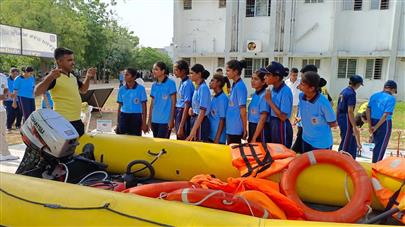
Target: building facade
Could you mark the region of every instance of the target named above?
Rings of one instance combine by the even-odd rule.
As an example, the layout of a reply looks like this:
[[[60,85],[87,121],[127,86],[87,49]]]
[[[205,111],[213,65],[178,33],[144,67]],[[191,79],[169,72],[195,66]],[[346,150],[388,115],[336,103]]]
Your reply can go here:
[[[243,78],[247,83],[253,71],[274,60],[278,61],[287,67],[295,67],[299,69],[306,64],[314,64],[318,66],[320,75],[327,80],[330,93],[335,97],[339,94],[340,90],[347,86],[349,77],[354,74],[361,74],[365,80],[365,86],[358,90],[358,98],[368,98],[372,92],[381,90],[385,81],[389,79],[396,80],[399,86],[397,99],[405,101],[405,0],[343,0],[339,1],[331,0],[175,0],[174,5],[174,25],[173,50],[174,58],[188,60],[191,64],[198,63],[203,64],[211,74],[218,68],[224,68],[226,61],[233,59],[245,59],[248,63],[248,67],[244,72]]]

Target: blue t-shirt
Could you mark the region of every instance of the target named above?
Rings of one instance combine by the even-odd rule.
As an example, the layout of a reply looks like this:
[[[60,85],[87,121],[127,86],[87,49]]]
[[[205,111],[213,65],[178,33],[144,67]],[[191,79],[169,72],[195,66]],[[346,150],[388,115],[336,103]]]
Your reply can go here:
[[[118,93],[117,98],[117,102],[121,104],[121,108],[120,111],[124,113],[142,113],[142,104],[146,102],[147,102],[147,98],[145,88],[141,85],[140,85],[136,83],[135,84],[132,88],[130,88],[126,85],[120,87]]]
[[[264,112],[268,113],[270,112],[270,108],[267,103],[265,99],[265,95],[266,91],[264,87],[263,89],[255,92],[252,96],[251,102],[250,103],[248,107],[248,121],[252,123],[258,123],[260,119],[260,115]]]
[[[301,120],[303,127],[303,133],[302,137],[304,141],[316,148],[328,148],[333,145],[333,141],[332,132],[330,127],[328,123],[336,122],[336,116],[330,103],[324,96],[319,93],[311,100],[307,100],[304,94],[301,92],[299,100],[299,112],[301,116]]]
[[[235,135],[242,135],[243,133],[243,129],[242,120],[240,114],[240,108],[242,107],[246,107],[247,97],[247,89],[242,79],[240,79],[234,83],[231,90],[229,98],[228,108],[226,114],[226,134]]]
[[[121,73],[119,75],[119,81],[122,81],[120,82],[124,81],[124,75],[125,74]]]
[[[206,110],[205,115],[206,116],[208,116],[209,112],[210,105],[211,99],[211,94],[209,89],[204,80],[198,87],[196,91],[194,93],[192,99],[192,107],[193,113],[198,115],[199,114],[201,109]]]
[[[371,96],[368,104],[368,108],[370,108],[371,115],[371,119],[381,119],[384,113],[389,113],[387,116],[387,120],[391,120],[392,118],[393,112],[395,108],[396,100],[394,96],[386,92],[382,91],[376,93]]]
[[[53,101],[52,99],[49,91],[46,91],[45,95],[46,95],[50,108],[53,109]],[[47,108],[45,101],[45,99],[42,99],[42,108],[45,109]]]
[[[185,104],[186,103],[190,103],[192,100],[193,95],[195,90],[195,88],[191,80],[187,77],[183,80],[182,80],[177,94],[178,94],[177,100],[176,103],[176,107],[180,108],[184,108]]]
[[[10,76],[8,77],[7,78],[7,85],[10,93],[13,93],[14,91],[14,85],[15,79],[14,79]],[[5,100],[7,101],[11,101],[14,100],[10,97],[9,97]],[[18,101],[18,99],[15,100]]]
[[[18,95],[17,96],[28,98],[34,98],[34,94],[35,80],[33,76],[27,77],[29,78],[25,78],[22,76],[17,76],[14,82],[14,90],[16,90],[18,91]]]
[[[171,95],[176,94],[176,86],[175,82],[167,77],[161,82],[154,82],[152,86],[150,95],[153,99],[154,104],[152,112],[152,117],[151,122],[154,123],[165,124],[169,123],[172,103],[171,99]]]
[[[348,108],[349,106],[353,106],[353,108],[355,108],[356,102],[356,94],[355,90],[351,87],[349,86],[342,90],[339,96],[337,107],[338,114],[339,113],[348,113]]]
[[[208,116],[210,124],[210,134],[209,139],[214,140],[218,129],[219,123],[221,119],[225,119],[228,105],[228,98],[225,93],[222,90],[221,92],[215,95],[212,99],[210,109],[210,113]],[[226,139],[225,126],[220,137],[219,143],[224,144],[225,144],[226,140]]]
[[[272,100],[273,102],[278,108],[281,112],[282,113],[286,114],[287,118],[291,117],[293,101],[293,95],[290,88],[283,82],[277,89],[273,87],[272,92],[271,90]],[[273,117],[277,117],[277,116],[273,110],[271,110],[271,116]]]

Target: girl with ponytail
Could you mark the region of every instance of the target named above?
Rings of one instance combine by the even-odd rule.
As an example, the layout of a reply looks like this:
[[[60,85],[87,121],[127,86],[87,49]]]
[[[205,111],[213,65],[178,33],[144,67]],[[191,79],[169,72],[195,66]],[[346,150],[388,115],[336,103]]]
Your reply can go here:
[[[190,124],[190,117],[188,114],[190,108],[193,95],[195,88],[192,82],[189,77],[189,66],[187,62],[183,60],[178,60],[174,65],[174,74],[176,77],[181,79],[180,85],[178,91],[178,95],[176,104],[175,125],[176,134],[178,140],[183,140],[188,137],[191,129]]]
[[[228,144],[235,143],[241,143],[241,139],[246,139],[247,135],[247,113],[246,109],[247,97],[247,89],[241,77],[241,75],[243,68],[246,68],[246,63],[244,60],[240,61],[236,60],[230,60],[226,65],[226,74],[228,78],[233,81],[233,83],[230,94],[228,107],[226,115],[226,126],[227,142]]]
[[[205,81],[209,77],[210,73],[200,64],[195,64],[191,69],[190,76],[191,74],[191,79],[197,86],[197,88],[193,95],[192,100],[192,108],[190,112],[191,118],[191,122],[192,128],[190,134],[185,140],[192,141],[197,141],[208,142],[209,140],[210,127],[208,117],[211,99],[211,94],[209,89]]]

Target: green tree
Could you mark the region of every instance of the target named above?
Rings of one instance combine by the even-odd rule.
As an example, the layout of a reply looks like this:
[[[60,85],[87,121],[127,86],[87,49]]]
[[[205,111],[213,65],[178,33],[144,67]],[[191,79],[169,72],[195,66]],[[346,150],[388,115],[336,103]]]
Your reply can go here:
[[[173,62],[169,56],[165,53],[157,49],[149,47],[143,47],[136,50],[133,61],[135,63],[135,67],[138,69],[143,70],[151,70],[153,66],[153,64],[157,62],[158,61],[162,61],[166,64],[168,65],[170,73],[171,71],[172,73],[172,68]]]

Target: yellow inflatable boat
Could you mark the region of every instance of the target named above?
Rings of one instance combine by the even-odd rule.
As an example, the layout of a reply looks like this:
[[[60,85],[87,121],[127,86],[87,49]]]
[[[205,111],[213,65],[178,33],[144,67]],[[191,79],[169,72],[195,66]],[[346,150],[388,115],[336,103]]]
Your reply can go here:
[[[141,160],[152,161],[160,152],[160,156],[153,166],[156,172],[155,177],[159,179],[168,180],[189,180],[194,176],[200,174],[211,174],[220,179],[225,180],[229,177],[239,177],[239,172],[232,165],[232,158],[229,146],[196,142],[187,142],[183,141],[141,137],[98,134],[93,136],[89,135],[83,136],[80,141],[80,145],[77,150],[79,154],[85,144],[90,143],[95,146],[95,152],[96,160],[106,163],[109,167],[109,171],[120,173],[125,172],[127,164],[134,160]],[[346,177],[346,173],[339,168],[329,165],[324,165],[318,164],[307,169],[299,176],[297,184],[297,191],[303,201],[321,204],[337,206],[344,206],[348,201],[345,192],[346,187],[351,194],[353,189],[350,177]],[[402,182],[390,177],[383,175],[378,175],[381,184],[385,187],[395,191],[399,188]],[[379,210],[384,209],[373,194],[372,208]],[[371,171],[371,164],[367,163],[361,163],[369,175]],[[279,181],[281,175],[272,176],[272,180]]]
[[[140,196],[45,180],[12,174],[0,173],[0,225],[9,226],[53,226],[57,225],[70,226],[147,226],[151,225],[166,226],[313,226],[350,226],[353,224],[330,223],[263,219],[244,215],[201,207],[187,205],[182,203],[148,198]],[[108,164],[109,171],[119,173],[125,172],[127,164],[134,160],[142,160],[151,161],[156,159],[153,165],[156,172],[155,177],[164,180],[189,180],[194,176],[200,174],[212,174],[224,181],[229,177],[239,177],[239,172],[231,165],[231,154],[228,146],[211,144],[127,136],[98,134],[82,136],[77,150],[79,154],[85,144],[90,143],[94,145],[96,160]],[[347,203],[345,188],[351,193],[352,189],[351,182],[343,171],[335,167],[327,165],[315,165],[305,170],[298,179],[297,190],[300,196],[304,201],[328,205],[341,206]],[[386,176],[378,175],[380,182],[386,187],[394,191],[400,186],[401,182]],[[372,207],[381,210],[381,206],[374,197]],[[370,173],[370,164],[362,163],[366,171]],[[276,181],[280,180],[280,175],[276,175],[271,179]]]
[[[109,191],[70,184],[12,174],[0,173],[0,225],[7,226],[245,226],[279,226],[283,227],[316,226],[358,226],[351,224],[278,220],[264,219],[196,206],[187,205],[182,203],[144,197],[136,195]],[[372,226],[370,225],[358,225],[362,226]]]

